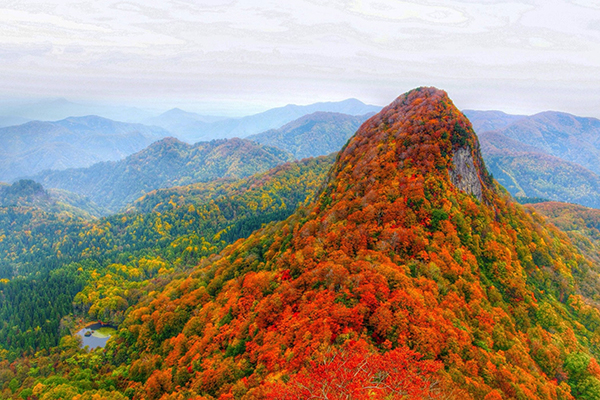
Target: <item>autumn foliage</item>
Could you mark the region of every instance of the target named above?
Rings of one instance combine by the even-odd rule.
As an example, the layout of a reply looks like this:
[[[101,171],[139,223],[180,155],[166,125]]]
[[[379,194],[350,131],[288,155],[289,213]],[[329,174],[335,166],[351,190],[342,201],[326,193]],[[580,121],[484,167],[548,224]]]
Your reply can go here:
[[[407,348],[399,348],[383,353],[372,353],[364,341],[350,343],[340,350],[332,350],[323,355],[320,360],[311,362],[306,370],[295,375],[286,384],[279,384],[267,395],[268,399],[279,400],[326,399],[330,400],[371,399],[432,399],[439,398],[435,388],[435,382],[430,380],[431,374],[440,369],[440,363],[420,360],[420,356]]]
[[[589,335],[589,331],[560,317],[567,299],[577,293],[575,272],[590,268],[590,264],[571,246],[498,191],[484,167],[477,141],[467,119],[456,110],[444,92],[426,88],[407,93],[365,123],[342,151],[317,202],[281,223],[264,228],[206,261],[188,277],[172,282],[164,291],[130,313],[124,324],[129,333],[117,348],[134,358],[158,353],[164,358],[160,369],[173,371],[173,384],[201,396],[245,398],[262,397],[270,382],[289,380],[283,393],[298,393],[298,384],[323,385],[313,379],[326,373],[314,361],[326,359],[327,347],[344,347],[350,341],[367,341],[379,355],[408,348],[428,360],[442,363],[444,369],[424,371],[423,381],[437,381],[439,393],[448,396],[459,388],[458,398],[506,397],[536,399],[570,399],[572,388],[591,375],[572,376],[564,364],[569,354],[582,350],[574,333]],[[456,188],[450,180],[454,152],[462,147],[469,150],[482,192],[481,200]],[[348,374],[361,359],[348,357]],[[378,355],[363,355],[378,364]]]
[[[581,284],[599,268],[574,247],[566,235],[512,201],[485,170],[477,139],[467,119],[455,108],[446,93],[433,88],[420,88],[404,94],[363,125],[340,153],[316,201],[300,209],[284,221],[269,224],[202,261],[192,271],[171,275],[171,281],[152,290],[125,313],[118,337],[110,341],[102,360],[119,372],[96,370],[96,377],[135,399],[188,399],[334,398],[549,399],[597,399],[600,394],[599,369],[595,358],[600,349],[595,300],[600,291]],[[477,195],[456,186],[450,176],[458,169],[455,153],[467,154]]]

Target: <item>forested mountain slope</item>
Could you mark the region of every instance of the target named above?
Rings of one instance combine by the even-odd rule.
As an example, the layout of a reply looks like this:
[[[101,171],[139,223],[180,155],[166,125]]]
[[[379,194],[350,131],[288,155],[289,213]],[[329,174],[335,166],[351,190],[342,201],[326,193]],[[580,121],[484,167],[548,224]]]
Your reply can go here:
[[[33,121],[20,125],[0,128],[0,181],[8,181],[32,175],[46,169],[62,170],[67,168],[86,167],[101,161],[118,160],[143,149],[153,142],[170,135],[163,128],[114,121],[96,116],[72,117],[53,122]]]
[[[253,193],[254,198],[251,207],[257,209],[272,208],[273,211],[294,208],[308,199],[313,199],[323,182],[327,172],[335,160],[335,154],[287,163],[277,167],[265,173],[257,174],[244,179],[224,179],[152,191],[135,201],[126,209],[127,213],[139,213],[164,212],[173,209],[210,201],[228,202],[234,204],[243,196]],[[234,214],[243,213],[244,209],[239,209]]]
[[[23,180],[15,182],[11,185],[5,184],[0,184],[0,207],[13,206],[36,205],[47,206],[50,202],[50,196],[39,183],[28,180]]]
[[[590,207],[600,208],[600,176],[597,169],[600,128],[600,121],[593,118],[584,118],[557,112],[545,112],[530,116],[513,116],[493,111],[467,111],[477,122],[474,126],[480,138],[484,158],[489,169],[497,180],[515,196],[547,199],[581,204]]]
[[[558,157],[564,160],[576,163],[600,175],[600,120],[593,118],[584,118],[564,113],[548,111],[519,120],[501,130],[503,135],[536,148],[541,152]]]
[[[0,208],[20,208],[34,207],[44,211],[77,216],[89,219],[97,217],[105,211],[86,198],[63,190],[47,190],[40,184],[34,181],[25,179],[17,181],[10,185],[6,184],[0,184]]]
[[[269,146],[279,148],[292,154],[298,159],[320,156],[339,151],[351,136],[355,133],[358,128],[371,114],[355,116],[337,113],[316,112],[302,117],[287,124],[280,128],[267,131],[259,134],[248,136],[247,139]]]
[[[559,202],[546,202],[542,203],[532,204],[526,207],[546,217],[546,218],[569,236],[574,244],[585,254],[600,264],[600,210],[581,206],[576,204],[563,203]]]
[[[120,323],[127,308],[136,303],[151,287],[164,285],[173,272],[184,271],[197,264],[199,259],[219,251],[226,245],[241,237],[245,237],[265,223],[285,219],[300,205],[312,201],[333,161],[331,156],[284,164],[264,173],[240,180],[221,180],[153,192],[136,203],[138,210],[93,221],[87,221],[64,214],[46,211],[34,206],[0,207],[0,359],[7,357],[12,360],[24,352],[32,353],[57,345],[61,336],[73,331],[75,319],[101,319],[106,322]]]
[[[351,355],[356,342],[361,343],[363,355],[394,350],[393,355],[414,351],[437,363],[437,372],[424,373],[421,391],[429,390],[428,382],[435,380],[443,393],[454,393],[457,398],[572,398],[594,398],[600,384],[592,357],[595,326],[600,320],[598,310],[586,304],[579,283],[591,278],[592,265],[554,228],[534,219],[495,187],[481,160],[478,142],[469,124],[443,92],[422,87],[403,96],[365,123],[341,152],[319,201],[311,208],[229,247],[218,257],[205,261],[195,273],[170,283],[164,292],[131,311],[113,348],[116,359],[127,358],[131,364],[128,387],[140,398],[160,398],[173,390],[185,397],[198,395],[218,397],[228,393],[235,397],[264,395],[272,390],[302,398],[302,385],[316,389],[324,386],[322,371],[309,363],[342,349]],[[270,385],[284,378],[285,386]]]
[[[166,138],[153,144],[147,148],[120,161],[99,163],[88,168],[72,169],[61,171],[45,171],[32,178],[42,183],[45,187],[63,189],[89,197],[93,201],[113,212],[119,211],[123,207],[146,193],[156,189],[222,178],[239,178],[262,172],[292,159],[291,155],[281,150],[264,146],[243,139],[218,140],[190,145],[173,138]]]
[[[498,132],[485,132],[480,135],[482,151],[487,166],[499,183],[515,196],[522,197],[534,197],[573,202],[593,207],[600,207],[600,176],[576,163],[571,162],[540,152],[535,148],[509,138]]]

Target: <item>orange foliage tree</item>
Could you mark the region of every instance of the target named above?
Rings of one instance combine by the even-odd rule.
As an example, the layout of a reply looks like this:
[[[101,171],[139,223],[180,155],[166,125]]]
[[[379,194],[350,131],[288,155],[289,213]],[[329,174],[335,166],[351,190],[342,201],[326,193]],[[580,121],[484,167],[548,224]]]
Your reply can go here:
[[[341,350],[330,350],[317,361],[312,361],[307,370],[294,376],[285,384],[278,384],[266,397],[272,400],[291,400],[314,399],[332,400],[373,399],[431,399],[440,398],[430,375],[441,368],[441,363],[428,360],[422,360],[419,354],[405,347],[397,348],[386,353],[378,353],[370,352],[365,341],[350,342]]]

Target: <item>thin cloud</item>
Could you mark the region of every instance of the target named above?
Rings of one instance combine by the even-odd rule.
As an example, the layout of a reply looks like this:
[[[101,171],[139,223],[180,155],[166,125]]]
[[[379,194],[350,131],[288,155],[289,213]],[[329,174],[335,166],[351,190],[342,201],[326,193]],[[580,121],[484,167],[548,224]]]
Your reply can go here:
[[[72,1],[23,1],[4,6],[0,13],[0,89],[7,93],[47,96],[84,97],[88,100],[122,98],[135,102],[150,99],[171,106],[235,99],[240,104],[253,102],[273,106],[289,102],[301,103],[357,97],[372,103],[385,104],[403,91],[418,85],[436,85],[447,89],[460,106],[472,108],[498,107],[507,110],[519,103],[519,112],[535,112],[544,107],[599,116],[597,71],[600,66],[600,8],[585,0],[487,1],[450,0],[429,2],[384,0],[281,1],[227,0],[186,1],[182,0]]]

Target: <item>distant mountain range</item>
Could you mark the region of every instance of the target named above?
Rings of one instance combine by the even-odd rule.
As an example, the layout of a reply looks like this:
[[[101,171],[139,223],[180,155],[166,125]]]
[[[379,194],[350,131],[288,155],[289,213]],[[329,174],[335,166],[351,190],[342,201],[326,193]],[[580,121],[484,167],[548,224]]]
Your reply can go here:
[[[62,171],[45,171],[33,176],[33,180],[42,183],[44,187],[62,189],[85,196],[102,207],[114,212],[148,192],[155,189],[206,181],[221,178],[242,178],[263,171],[293,159],[291,155],[281,150],[261,145],[248,140],[236,139],[224,139],[190,145],[173,138],[166,138],[153,144],[147,148],[120,161],[98,163],[88,168],[69,169]]]
[[[272,129],[276,129],[303,116],[317,112],[331,112],[352,115],[363,115],[378,112],[382,107],[367,105],[356,99],[348,99],[340,102],[323,102],[304,106],[292,105],[271,109],[261,113],[240,118],[209,117],[176,109],[171,110],[157,117],[144,121],[159,126],[170,131],[176,137],[187,142],[192,143],[203,140],[237,137],[243,138]]]
[[[0,126],[6,126],[23,123],[33,120],[52,121],[73,117],[92,115],[98,115],[105,118],[134,123],[138,123],[156,114],[156,111],[142,109],[134,107],[130,107],[90,104],[82,104],[70,101],[63,98],[57,98],[26,102],[5,103],[0,104]],[[10,123],[3,123],[4,119],[15,121]]]
[[[154,141],[171,136],[190,143],[221,138],[243,137],[278,128],[296,119],[315,112],[332,112],[352,115],[362,115],[378,111],[380,107],[367,105],[354,98],[338,102],[317,103],[305,106],[289,105],[242,118],[231,118],[215,116],[205,116],[175,108],[154,118],[147,111],[138,109],[76,104],[62,98],[35,103],[8,106],[0,103],[0,181],[12,181],[35,174],[47,169],[56,170],[87,167],[97,162],[119,160],[144,148]],[[143,121],[146,125],[138,123],[120,122],[96,115],[78,116],[92,111],[130,121]],[[343,141],[355,131],[355,124],[347,125],[341,124]],[[317,153],[326,154],[339,146],[330,143],[330,147]],[[328,141],[335,133],[332,125],[328,129]],[[298,156],[303,157],[309,153],[297,148]],[[43,120],[62,118],[65,114],[71,117],[49,122]]]
[[[186,140],[188,136],[191,137],[196,135],[200,129],[204,129],[214,123],[229,119],[227,117],[209,116],[202,115],[195,113],[182,110],[183,109],[175,108],[154,117],[144,120],[146,124],[158,126],[168,130],[182,140]]]
[[[354,98],[339,102],[317,103],[306,106],[289,105],[242,118],[202,115],[175,108],[156,117],[143,118],[144,122],[154,126],[119,122],[96,116],[72,117],[53,122],[31,121],[20,125],[0,128],[0,181],[10,181],[29,176],[44,177],[44,187],[72,187],[50,178],[62,175],[51,172],[40,173],[44,170],[63,170],[69,168],[86,168],[98,162],[117,161],[145,148],[153,142],[169,136],[175,136],[180,140],[190,143],[205,139],[241,137],[291,153],[297,159],[328,154],[341,149],[346,141],[370,115],[380,109],[376,106],[367,105]],[[542,198],[576,203],[591,207],[600,207],[600,120],[551,111],[530,116],[512,115],[499,111],[464,110],[479,136],[486,165],[496,178],[513,196]],[[36,105],[40,116],[46,109],[49,116],[62,110],[84,111],[86,107],[60,99]],[[147,183],[125,195],[127,201],[135,200],[134,196],[146,190],[173,184],[177,180],[172,177],[155,185]],[[28,115],[23,108],[20,113],[0,121],[18,121]],[[123,199],[115,202],[107,201],[111,210],[124,205]],[[179,184],[192,182],[185,180],[192,168],[179,179]],[[220,175],[211,172],[199,180],[211,179]],[[91,195],[94,190],[90,187],[85,195]]]
[[[30,121],[28,120],[30,119],[25,118],[10,116],[1,116],[0,114],[0,128],[10,126],[23,124]]]
[[[502,135],[533,147],[539,152],[558,157],[566,161],[576,163],[600,175],[600,120],[593,118],[584,118],[564,113],[548,111],[521,119],[501,130]]]
[[[237,118],[207,115],[203,115],[175,108],[158,115],[156,111],[132,107],[126,107],[76,103],[63,98],[13,104],[0,103],[0,127],[12,126],[35,120],[40,121],[54,121],[72,117],[79,117],[91,115],[97,115],[104,118],[132,123],[140,123],[159,126],[169,131],[171,135],[189,143],[220,138],[243,137],[279,127],[302,116],[319,111],[326,112],[334,112],[352,115],[359,115],[378,112],[382,107],[368,105],[356,99],[349,99],[337,102],[321,102],[303,106],[291,104],[281,107],[274,108],[258,114]]]
[[[317,112],[304,116],[287,124],[280,128],[267,131],[259,134],[248,136],[247,139],[266,145],[279,148],[291,153],[298,159],[326,155],[340,150],[347,141],[356,131],[364,121],[374,114],[372,113],[359,116],[328,112]]]
[[[0,181],[11,181],[18,178],[35,174],[46,169],[59,170],[74,167],[86,167],[100,161],[118,160],[144,148],[153,142],[169,135],[163,128],[119,122],[95,116],[86,117],[72,117],[54,122],[33,121],[22,125],[0,128]]]
[[[234,178],[244,177],[290,160],[329,154],[340,149],[348,139],[371,114],[356,116],[327,112],[317,112],[302,117],[285,125],[280,129],[267,131],[247,139],[222,139],[190,145],[174,138],[165,138],[120,161],[100,162],[89,167],[47,170],[32,174],[30,178],[41,184],[68,204],[88,210],[91,215],[114,212],[148,192],[156,189],[207,181],[223,177]],[[72,118],[54,123],[72,131],[74,124],[81,134],[89,133],[100,127],[100,123],[92,124],[92,117],[86,117],[87,125],[83,126],[83,118]],[[118,127],[122,124],[95,116],[96,122],[102,121],[107,124]],[[176,115],[190,114],[181,110],[171,112],[173,122],[177,121]]]
[[[482,132],[499,130],[508,126],[528,116],[523,115],[513,115],[505,113],[501,111],[493,110],[488,110],[484,111],[478,110],[463,110],[463,112],[470,121],[474,129],[477,133]]]
[[[528,116],[510,115],[495,111],[466,111],[465,114],[470,117],[480,139],[484,159],[489,170],[500,183],[514,196],[527,197],[539,197],[557,201],[563,201],[581,204],[590,207],[600,208],[600,120],[592,118],[583,118],[564,113],[550,111]]]

